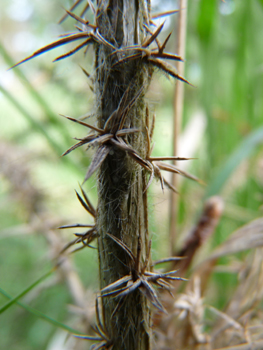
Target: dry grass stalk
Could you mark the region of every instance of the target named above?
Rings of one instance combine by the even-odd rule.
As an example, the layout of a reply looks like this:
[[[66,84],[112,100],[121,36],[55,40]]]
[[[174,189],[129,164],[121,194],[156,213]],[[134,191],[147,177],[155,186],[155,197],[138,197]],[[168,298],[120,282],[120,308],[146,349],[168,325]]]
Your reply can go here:
[[[178,154],[178,140],[181,129],[181,124],[183,112],[184,86],[180,81],[176,83],[174,98],[174,114],[173,137],[173,154],[174,156]],[[187,0],[179,0],[179,13],[177,25],[177,40],[176,51],[178,55],[184,57],[185,55],[186,36],[187,18]],[[175,254],[174,253],[176,238],[177,213],[178,199],[179,199],[175,194],[171,192],[170,197],[170,231],[169,231],[171,250],[171,254]],[[179,74],[183,76],[184,74],[184,65],[178,61],[176,67]],[[172,186],[176,188],[177,184],[176,176],[173,173],[172,178]],[[173,165],[176,165],[176,161],[174,161]]]

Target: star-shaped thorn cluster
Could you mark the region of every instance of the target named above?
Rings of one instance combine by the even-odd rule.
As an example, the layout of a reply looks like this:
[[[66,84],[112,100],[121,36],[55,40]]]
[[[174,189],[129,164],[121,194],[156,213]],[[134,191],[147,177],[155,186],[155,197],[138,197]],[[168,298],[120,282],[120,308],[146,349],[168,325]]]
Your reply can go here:
[[[140,263],[141,257],[141,243],[140,238],[138,239],[137,256],[135,257],[131,250],[120,240],[116,237],[108,233],[106,234],[125,251],[130,261],[130,272],[118,280],[110,284],[101,290],[101,295],[103,298],[111,296],[120,298],[120,301],[113,313],[114,314],[121,305],[125,297],[129,295],[138,289],[155,307],[161,311],[166,311],[159,300],[158,296],[153,286],[154,285],[165,289],[171,292],[169,281],[174,280],[186,280],[176,276],[174,276],[178,270],[171,271],[164,273],[162,273],[147,271],[147,268],[149,261],[151,246],[151,241],[150,241],[146,258],[142,267]]]
[[[97,228],[96,225],[96,211],[89,199],[85,191],[80,187],[83,197],[83,199],[77,191],[76,192],[77,197],[81,204],[84,208],[94,219],[95,223],[93,224],[79,224],[79,223],[60,226],[59,229],[78,228],[88,228],[85,232],[79,233],[75,233],[73,234],[77,237],[75,239],[71,241],[64,247],[60,253],[61,254],[62,254],[66,251],[72,246],[79,243],[82,243],[82,246],[77,248],[70,253],[72,253],[80,250],[86,247],[89,247],[94,248],[89,244],[97,238],[98,234]]]

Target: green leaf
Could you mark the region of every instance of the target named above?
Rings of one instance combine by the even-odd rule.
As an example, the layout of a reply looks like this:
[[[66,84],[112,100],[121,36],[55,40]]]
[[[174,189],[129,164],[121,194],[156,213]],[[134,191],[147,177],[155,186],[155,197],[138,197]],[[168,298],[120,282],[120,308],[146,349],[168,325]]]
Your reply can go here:
[[[205,43],[207,43],[210,41],[211,35],[215,26],[215,22],[217,7],[217,1],[215,0],[202,0],[200,1],[197,28],[200,39]]]
[[[65,126],[56,115],[50,108],[48,104],[29,81],[20,68],[16,67],[13,71],[20,80],[24,86],[28,91],[32,97],[41,107],[45,113],[46,117],[48,118],[50,123],[59,127],[60,133],[62,134],[67,145],[70,138],[70,136],[66,127]],[[7,65],[11,67],[14,66],[15,63],[11,57],[6,50],[4,46],[0,43],[0,52]]]
[[[44,126],[43,126],[34,118],[29,113],[4,87],[0,85],[0,91],[17,109],[25,118],[31,125],[35,131],[36,131],[43,135],[48,142],[51,146],[57,153],[59,156],[63,153],[61,148],[49,135],[46,131]]]
[[[249,134],[234,151],[230,156],[224,165],[222,165],[222,169],[208,187],[206,193],[205,198],[216,194],[219,194],[225,184],[233,172],[245,158],[252,154],[252,153],[259,144],[263,143],[263,127],[261,127]]]
[[[64,152],[64,151],[60,146],[53,138],[49,136],[48,132],[46,131],[46,127],[44,126],[40,123],[21,105],[4,87],[0,85],[0,91],[17,109],[25,118],[28,121],[35,131],[42,135],[56,152],[60,157]],[[66,163],[75,171],[79,173],[79,168],[75,161],[69,158],[65,158],[63,163]]]
[[[57,266],[53,267],[53,268],[38,279],[32,284],[19,294],[15,297],[13,298],[3,306],[0,309],[0,314],[1,314],[15,303],[22,297],[28,293],[30,291],[36,286],[48,277],[56,270]]]

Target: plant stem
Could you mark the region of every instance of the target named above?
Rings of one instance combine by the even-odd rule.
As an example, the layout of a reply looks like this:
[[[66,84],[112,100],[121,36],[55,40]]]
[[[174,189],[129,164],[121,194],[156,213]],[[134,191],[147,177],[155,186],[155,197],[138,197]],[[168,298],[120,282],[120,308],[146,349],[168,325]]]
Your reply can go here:
[[[176,85],[174,97],[174,114],[173,137],[173,155],[176,156],[178,155],[178,138],[180,133],[181,127],[181,123],[183,112],[184,85],[181,81],[177,80]],[[187,0],[180,0],[179,5],[179,16],[177,24],[177,49],[176,51],[179,56],[184,57],[185,53],[186,32],[187,20]],[[170,243],[171,255],[173,255],[175,251],[175,247],[177,230],[178,201],[178,196],[175,192],[171,192],[170,197],[170,234],[169,232],[170,239]],[[176,66],[179,76],[184,76],[184,63],[177,61]],[[172,184],[176,189],[177,185],[177,178],[176,174],[172,174]],[[173,164],[176,164],[175,160]]]
[[[128,246],[136,257],[138,245],[139,240],[141,244],[141,263],[145,260],[148,241],[147,197],[144,191],[146,184],[146,175],[144,170],[138,165],[123,151],[114,147],[101,166],[98,176],[98,209],[97,216],[100,279],[101,288],[106,286],[124,276],[130,272],[129,262],[125,252],[107,236],[107,232],[119,239]],[[109,117],[118,106],[125,92],[129,88],[128,103],[136,95],[142,86],[146,89],[149,83],[150,76],[147,66],[142,64],[142,60],[131,60],[115,67],[110,48],[104,45],[99,45],[96,50],[96,82],[95,86],[98,121],[98,126],[102,128]],[[103,298],[103,314],[105,326],[113,343],[113,349],[141,350],[150,348],[151,338],[150,309],[145,296],[138,290],[122,299],[114,298]],[[144,1],[138,0],[112,0],[110,1],[98,1],[97,19],[97,25],[102,36],[113,45],[126,46],[137,44],[142,41],[143,23],[145,19]],[[146,156],[146,137],[143,132],[145,128],[145,104],[142,96],[140,97],[134,107],[130,110],[125,123],[125,127],[140,129],[142,132],[130,135],[127,139],[131,147],[139,151],[142,157]]]

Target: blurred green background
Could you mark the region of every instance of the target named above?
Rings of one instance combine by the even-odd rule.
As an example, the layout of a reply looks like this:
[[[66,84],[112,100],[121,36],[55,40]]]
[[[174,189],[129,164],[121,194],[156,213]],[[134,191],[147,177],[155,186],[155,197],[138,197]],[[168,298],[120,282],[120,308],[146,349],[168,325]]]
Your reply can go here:
[[[73,137],[81,137],[85,135],[84,129],[58,115],[63,114],[76,118],[93,113],[93,94],[80,66],[92,73],[93,55],[91,49],[84,58],[83,51],[58,63],[52,63],[53,59],[70,49],[62,47],[38,57],[10,71],[7,69],[39,48],[53,41],[62,33],[72,31],[74,20],[68,19],[61,25],[57,24],[64,12],[63,7],[70,8],[72,1],[1,0],[0,25],[0,177],[0,287],[12,296],[18,294],[51,268],[53,259],[64,245],[73,238],[73,230],[63,231],[54,230],[60,225],[77,222],[92,223],[76,198],[74,191],[83,180],[92,153],[79,149],[62,159],[60,155],[74,143]],[[178,230],[182,237],[187,233],[198,218],[204,198],[217,194],[222,196],[225,202],[225,211],[217,231],[208,243],[208,247],[214,247],[224,241],[233,230],[253,219],[262,216],[263,178],[263,2],[259,0],[244,1],[240,0],[191,0],[188,7],[187,46],[185,66],[185,76],[196,88],[185,86],[184,116],[179,156],[190,156],[199,158],[189,162],[188,170],[203,180],[207,186],[201,186],[188,180],[180,181],[180,200]],[[97,257],[95,249],[84,249],[68,259],[68,270],[55,274],[30,292],[22,299],[25,303],[58,321],[80,330],[82,313],[76,304],[67,273],[71,272],[81,280],[88,311],[94,304],[94,294],[98,289]],[[37,349],[64,349],[63,345],[59,345],[60,334],[57,328],[16,304],[0,315],[0,349],[26,350]],[[170,155],[172,151],[173,102],[175,82],[156,73],[147,97],[151,111],[156,111],[155,156]],[[156,182],[150,188],[150,227],[153,237],[153,256],[159,258],[168,254],[169,194],[167,189],[163,194]],[[219,274],[214,282],[217,296],[230,294],[237,280],[229,274]],[[96,180],[94,176],[84,186],[92,202],[96,205]],[[176,15],[167,19],[163,37],[176,28]],[[218,307],[226,303],[225,296],[212,297]],[[174,31],[167,51],[175,52],[175,34]],[[165,10],[177,8],[176,1],[166,1]],[[158,12],[163,9],[160,1],[153,1],[153,7]],[[8,299],[0,294],[0,305],[4,305]]]

